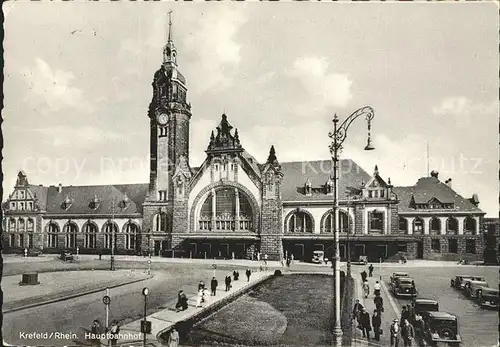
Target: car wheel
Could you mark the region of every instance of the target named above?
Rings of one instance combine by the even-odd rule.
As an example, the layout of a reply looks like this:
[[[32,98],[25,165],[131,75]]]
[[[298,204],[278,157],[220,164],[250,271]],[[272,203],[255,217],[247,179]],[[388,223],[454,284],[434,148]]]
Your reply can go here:
[[[453,333],[451,329],[447,328],[443,328],[438,332],[439,336],[447,339],[451,339],[453,337]]]

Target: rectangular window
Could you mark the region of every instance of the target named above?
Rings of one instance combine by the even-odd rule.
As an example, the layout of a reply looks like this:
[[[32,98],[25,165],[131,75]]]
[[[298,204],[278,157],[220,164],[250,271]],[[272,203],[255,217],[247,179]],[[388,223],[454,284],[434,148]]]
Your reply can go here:
[[[33,210],[33,202],[28,202],[28,210]]]
[[[16,236],[15,234],[11,234],[10,237],[10,247],[16,247]]]
[[[383,231],[383,221],[384,223],[383,213],[374,211],[369,213],[370,228],[370,232],[379,232],[379,233]]]
[[[458,244],[457,239],[449,239],[448,242],[448,252],[451,253],[458,253]]]
[[[440,244],[440,239],[431,239],[431,250],[435,252],[439,252],[441,251]]]
[[[15,202],[11,202],[10,206],[11,204],[11,210],[16,210],[16,203]]]
[[[20,210],[23,211],[24,209],[24,202],[20,202]]]
[[[383,189],[382,191],[381,189],[380,193],[380,197],[382,197],[383,198],[385,194]]]
[[[465,251],[466,253],[470,253],[475,254],[476,252],[476,241],[472,239],[468,239],[466,240]]]
[[[373,197],[373,192],[371,191],[368,192],[368,197],[371,198]]]
[[[159,200],[162,201],[166,201],[167,199],[167,191],[159,191]]]
[[[398,252],[407,252],[407,244],[405,243],[400,243],[402,244],[398,244]]]

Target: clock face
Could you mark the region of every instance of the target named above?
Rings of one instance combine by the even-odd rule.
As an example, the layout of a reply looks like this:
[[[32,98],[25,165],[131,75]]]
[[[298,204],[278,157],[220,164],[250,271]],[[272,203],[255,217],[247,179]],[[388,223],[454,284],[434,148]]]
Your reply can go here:
[[[160,125],[166,125],[168,121],[168,115],[166,113],[162,113],[157,116],[157,120]]]

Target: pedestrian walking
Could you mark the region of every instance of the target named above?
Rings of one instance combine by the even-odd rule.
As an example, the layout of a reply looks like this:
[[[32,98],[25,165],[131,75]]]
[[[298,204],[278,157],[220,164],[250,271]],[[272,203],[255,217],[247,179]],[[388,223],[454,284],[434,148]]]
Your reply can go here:
[[[117,345],[117,344],[120,328],[117,321],[115,320],[113,320],[108,330],[109,338],[112,347],[118,346]]]
[[[353,307],[352,316],[352,320],[356,319],[357,322],[360,328],[360,316],[363,311],[364,307],[363,306],[359,301],[360,300],[356,300],[356,302]]]
[[[257,261],[261,262],[260,261],[260,252],[257,252]]]
[[[364,281],[363,286],[364,297],[367,298],[368,298],[370,290],[369,284],[368,281]]]
[[[205,289],[205,285],[203,281],[200,281],[198,285],[198,292],[199,290],[203,290]]]
[[[411,347],[414,336],[414,329],[407,319],[406,319],[403,324],[401,328],[401,334],[404,344],[405,347]]]
[[[362,281],[363,282],[367,281],[367,274],[365,270],[364,269],[361,273]]]
[[[369,277],[372,277],[373,275],[373,271],[374,269],[373,264],[370,264],[369,269]]]
[[[376,341],[380,341],[381,323],[381,316],[379,311],[378,310],[374,310],[374,312],[372,316],[372,324],[374,333],[374,337]]]
[[[175,327],[171,330],[169,337],[168,343],[168,347],[178,347],[179,345],[179,334]]]
[[[380,296],[376,296],[374,299],[374,304],[376,308],[377,311],[381,313],[384,312],[383,303],[383,298]]]
[[[178,294],[178,299],[176,305],[176,312],[178,312],[181,310],[185,310],[188,308],[188,304],[187,297],[183,291],[181,289]]]
[[[289,269],[291,264],[291,259],[289,258],[287,258],[286,261],[286,265]]]
[[[202,289],[201,288],[198,292],[196,303],[196,307],[199,308],[197,307],[202,307],[202,303],[204,298],[204,290]]]
[[[239,273],[236,269],[235,271],[234,269],[233,274],[234,281],[237,281],[239,277]]]
[[[214,276],[211,281],[211,295],[214,296],[216,295],[216,291],[218,284],[218,282],[216,278]]]
[[[285,265],[285,259],[282,257],[280,257],[281,268],[282,267],[286,266]]]
[[[264,254],[264,263],[267,271],[267,267],[268,263],[267,265],[268,258],[268,254]]]
[[[247,278],[247,282],[249,282],[251,274],[251,270],[249,269],[247,269],[245,273]]]
[[[226,276],[225,279],[226,291],[229,291],[231,288],[231,278],[230,276]]]
[[[363,337],[365,337],[368,339],[370,339],[371,324],[370,323],[370,316],[366,309],[363,309],[363,310],[360,317],[361,322],[360,323],[362,329],[363,335]]]
[[[94,320],[90,330],[90,334],[91,334],[90,338],[90,342],[92,346],[100,346],[101,344],[99,337],[99,336],[101,333],[102,327],[100,321],[96,319],[97,320]]]
[[[391,346],[398,347],[399,347],[400,331],[400,326],[397,319],[394,319],[392,325],[391,323],[390,329],[391,339],[390,337]]]
[[[407,306],[403,306],[402,309],[400,320],[400,326],[403,326],[406,319],[407,321],[410,317],[410,314]]]
[[[376,281],[375,285],[374,286],[374,295],[376,296],[380,296],[381,286],[379,282],[380,281]]]

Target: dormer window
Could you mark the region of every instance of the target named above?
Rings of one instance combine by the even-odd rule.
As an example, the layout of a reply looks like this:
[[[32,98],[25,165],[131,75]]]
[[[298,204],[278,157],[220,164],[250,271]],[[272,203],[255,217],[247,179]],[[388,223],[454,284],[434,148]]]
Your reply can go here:
[[[312,195],[312,185],[309,179],[307,179],[305,183],[305,192],[307,196],[308,194],[308,196]]]
[[[90,208],[94,210],[95,210],[99,207],[100,201],[96,195],[91,201],[89,205]]]
[[[326,186],[326,193],[329,195],[333,194],[334,188],[334,183],[332,179],[331,178],[327,181]]]
[[[63,202],[61,207],[63,208],[61,209],[68,210],[70,208],[73,202],[73,198],[72,200],[68,195]]]
[[[21,212],[22,211],[26,210],[25,209],[25,203],[24,202],[20,202],[19,204]]]
[[[11,202],[10,205],[10,209],[12,210],[16,210],[16,202]]]

